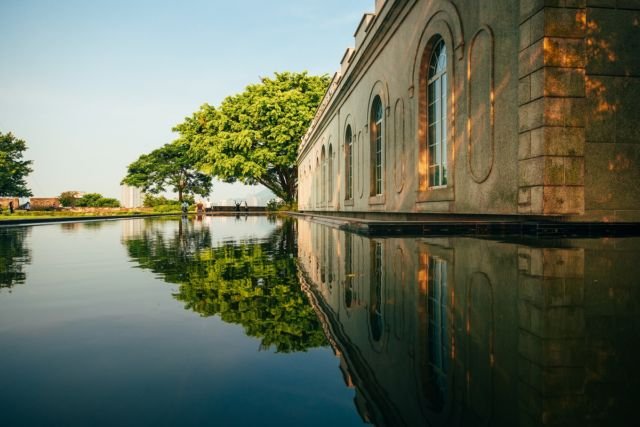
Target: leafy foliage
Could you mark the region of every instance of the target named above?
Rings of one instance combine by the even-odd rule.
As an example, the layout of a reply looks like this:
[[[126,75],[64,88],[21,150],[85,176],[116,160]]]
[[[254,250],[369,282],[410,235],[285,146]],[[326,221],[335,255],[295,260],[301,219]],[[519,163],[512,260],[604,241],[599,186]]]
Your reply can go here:
[[[306,73],[275,73],[275,78],[262,78],[261,83],[248,86],[242,93],[226,98],[218,108],[206,104],[174,129],[180,133],[182,141],[190,146],[198,159],[200,167],[226,182],[239,181],[246,184],[262,184],[287,203],[296,199],[297,179],[296,161],[298,146],[312,119],[329,83],[329,76],[311,76]]]
[[[97,193],[88,193],[77,199],[76,198],[75,205],[77,207],[119,207],[120,205],[119,201],[113,198],[104,198],[101,194]]]
[[[146,194],[143,201],[143,206],[146,207],[167,206],[168,205],[179,207],[180,205],[180,201],[176,200],[169,199],[163,196],[155,196],[151,194]]]
[[[4,134],[0,131],[0,196],[26,197],[32,196],[32,192],[27,188],[25,178],[32,170],[30,166],[33,162],[29,160],[23,160],[23,153],[26,149],[26,143],[22,140],[18,139],[11,133]]]
[[[165,145],[147,154],[142,155],[134,162],[129,165],[127,175],[120,183],[142,188],[144,193],[158,194],[169,189],[177,193],[179,202],[183,201],[185,195],[198,195],[205,197],[211,192],[212,184],[211,176],[198,171],[195,166],[195,160],[189,152],[189,146],[177,141]]]
[[[80,194],[76,191],[66,191],[61,193],[58,197],[62,206],[67,207],[75,207],[78,199],[79,199],[78,194]]]
[[[327,345],[321,326],[299,285],[294,257],[295,245],[292,225],[287,223],[266,240],[251,240],[240,242],[227,242],[212,248],[209,229],[189,229],[189,222],[180,222],[178,230],[173,236],[167,236],[164,231],[146,228],[143,235],[126,241],[129,256],[138,262],[140,266],[162,275],[166,281],[181,285],[174,297],[185,303],[185,308],[206,316],[219,315],[223,321],[242,325],[247,335],[261,338],[261,349],[267,349],[274,345],[277,352],[305,351],[310,348]]]
[[[179,200],[169,199],[163,196],[155,196],[150,194],[146,194],[143,202],[143,206],[146,207],[154,208],[154,211],[163,211],[180,210],[180,206],[181,204]],[[187,202],[190,205],[194,204],[196,199],[191,195],[183,195],[183,200]]]

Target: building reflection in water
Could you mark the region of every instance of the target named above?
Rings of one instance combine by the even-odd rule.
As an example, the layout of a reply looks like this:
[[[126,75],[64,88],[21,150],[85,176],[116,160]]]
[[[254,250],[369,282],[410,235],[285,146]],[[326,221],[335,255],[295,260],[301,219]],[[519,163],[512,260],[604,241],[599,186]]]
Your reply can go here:
[[[356,388],[355,404],[364,421],[380,425],[626,425],[634,418],[634,396],[640,381],[634,360],[640,348],[640,284],[636,283],[640,272],[640,239],[571,239],[516,242],[458,237],[420,238],[366,238],[317,223],[299,220],[298,233],[300,279],[321,321],[336,354],[347,386]]]

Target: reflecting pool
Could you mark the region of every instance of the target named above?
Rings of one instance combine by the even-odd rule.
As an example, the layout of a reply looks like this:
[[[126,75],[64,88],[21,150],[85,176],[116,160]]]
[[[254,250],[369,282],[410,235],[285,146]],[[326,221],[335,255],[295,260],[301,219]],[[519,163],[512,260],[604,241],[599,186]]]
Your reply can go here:
[[[233,217],[199,221],[163,220],[134,220],[48,225],[26,228],[0,228],[0,424],[4,426],[67,426],[310,425],[361,425],[361,420],[353,408],[354,391],[345,387],[322,327],[297,280],[293,224],[253,217],[237,219]]]
[[[362,419],[380,425],[470,425],[526,426],[537,425],[634,425],[640,377],[636,361],[640,348],[640,238],[539,240],[483,239],[459,237],[381,238],[372,239],[347,233],[313,222],[298,222],[298,254],[301,278],[339,360],[345,382],[356,391],[355,404]]]
[[[0,426],[80,425],[360,425],[367,423],[392,426],[413,425],[626,425],[632,422],[640,376],[633,362],[640,349],[640,238],[536,240],[454,238],[366,238],[314,222],[241,216],[192,219],[139,219],[0,228]]]

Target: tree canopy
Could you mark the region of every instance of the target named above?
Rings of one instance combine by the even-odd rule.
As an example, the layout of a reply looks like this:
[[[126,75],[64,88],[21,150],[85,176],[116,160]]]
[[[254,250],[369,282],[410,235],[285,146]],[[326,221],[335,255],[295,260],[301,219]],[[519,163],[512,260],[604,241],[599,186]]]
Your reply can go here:
[[[120,204],[118,200],[113,198],[107,198],[98,193],[89,193],[79,196],[79,192],[75,191],[64,191],[58,198],[63,206],[68,207],[120,207]]]
[[[173,129],[180,133],[180,139],[190,146],[198,159],[201,169],[226,182],[240,181],[245,184],[262,184],[286,202],[292,202],[296,199],[297,183],[297,171],[296,162],[299,143],[307,130],[324,95],[330,80],[328,76],[312,76],[305,72],[300,73],[284,72],[275,74],[274,78],[262,78],[260,83],[247,86],[243,93],[226,98],[218,108],[207,104]]]
[[[82,196],[76,200],[75,206],[80,207],[119,207],[120,205],[119,200],[112,198],[107,198],[98,193],[87,193]]]
[[[0,196],[26,197],[33,196],[24,179],[32,170],[30,166],[33,162],[29,160],[23,160],[23,153],[26,149],[26,143],[22,140],[18,139],[11,133],[4,134],[0,131]]]
[[[187,145],[179,141],[175,141],[164,145],[148,154],[144,154],[128,166],[127,176],[120,183],[141,188],[144,193],[158,194],[169,189],[178,194],[178,198],[181,203],[185,195],[199,195],[205,198],[211,192],[212,184],[211,176],[200,172],[196,167],[194,159]]]
[[[59,200],[62,206],[69,207],[75,207],[76,205],[77,199],[79,198],[78,193],[80,192],[74,191],[66,191],[61,193],[58,197]]]

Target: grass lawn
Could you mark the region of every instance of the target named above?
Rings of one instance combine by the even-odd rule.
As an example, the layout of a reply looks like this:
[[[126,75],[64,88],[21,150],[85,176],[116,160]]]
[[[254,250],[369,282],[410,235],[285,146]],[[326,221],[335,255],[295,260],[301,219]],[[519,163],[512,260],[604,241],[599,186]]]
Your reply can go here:
[[[124,216],[149,215],[166,215],[174,212],[153,212],[153,210],[141,210],[137,209],[135,210],[99,210],[77,211],[66,210],[56,211],[29,211],[17,210],[11,215],[7,209],[0,213],[0,222],[7,222],[19,220],[55,219],[63,219],[70,218]],[[178,209],[175,213],[181,213]]]

